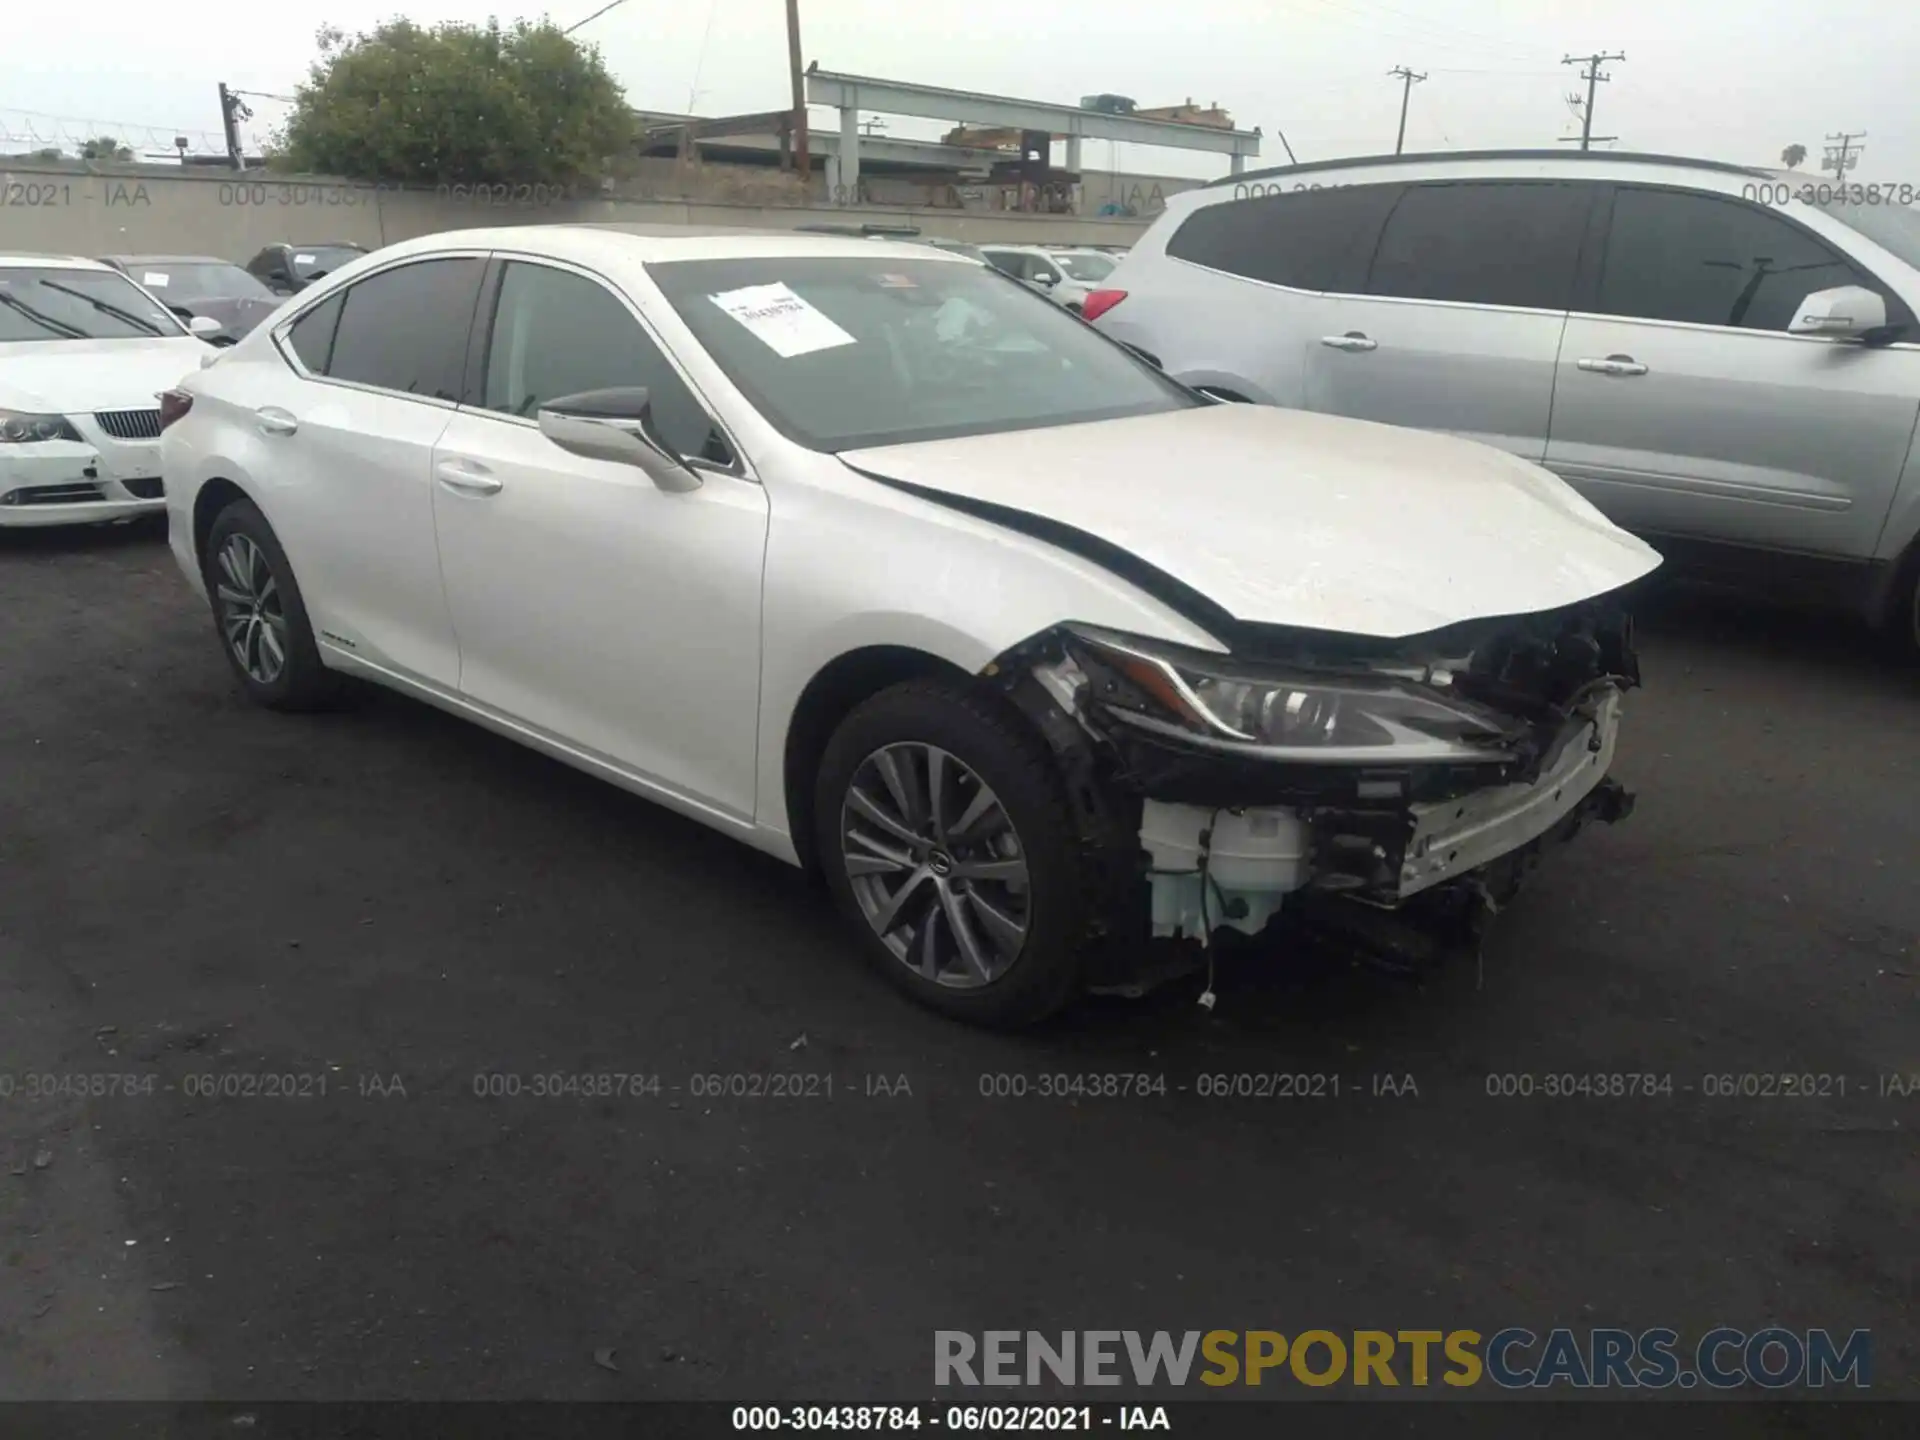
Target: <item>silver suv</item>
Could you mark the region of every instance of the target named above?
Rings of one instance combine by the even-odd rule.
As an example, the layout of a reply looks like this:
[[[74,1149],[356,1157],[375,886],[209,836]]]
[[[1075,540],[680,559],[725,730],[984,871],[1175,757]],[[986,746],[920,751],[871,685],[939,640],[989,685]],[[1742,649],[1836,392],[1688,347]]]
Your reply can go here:
[[[1614,521],[1649,538],[1677,563],[1782,589],[1835,588],[1920,650],[1920,330],[1920,195],[1914,186],[1871,186],[1693,160],[1601,153],[1483,152],[1312,163],[1233,178],[1179,195],[1084,306],[1086,318],[1190,385],[1229,399],[1322,411],[1459,434],[1542,463],[1568,480]]]

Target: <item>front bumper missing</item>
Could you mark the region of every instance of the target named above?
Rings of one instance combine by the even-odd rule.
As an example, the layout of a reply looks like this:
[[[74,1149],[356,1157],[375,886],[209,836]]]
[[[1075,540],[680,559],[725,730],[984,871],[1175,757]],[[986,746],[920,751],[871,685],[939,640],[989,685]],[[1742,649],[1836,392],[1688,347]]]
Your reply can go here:
[[[1505,904],[1546,849],[1596,820],[1609,824],[1631,813],[1633,797],[1608,776],[1616,755],[1623,692],[1638,680],[1624,629],[1618,670],[1592,677],[1557,710],[1543,701],[1534,708],[1521,754],[1512,764],[1402,766],[1398,770],[1274,763],[1183,748],[1102,716],[1086,677],[1058,650],[1009,655],[989,670],[1044,731],[1065,766],[1088,846],[1112,847],[1112,905],[1100,928],[1124,950],[1130,937],[1211,941],[1221,930],[1286,933],[1302,923],[1343,937],[1353,957],[1412,969],[1408,956],[1478,933],[1487,916]],[[1135,991],[1134,966],[1108,953],[1096,966],[1095,988]],[[1160,956],[1152,984],[1182,972]]]

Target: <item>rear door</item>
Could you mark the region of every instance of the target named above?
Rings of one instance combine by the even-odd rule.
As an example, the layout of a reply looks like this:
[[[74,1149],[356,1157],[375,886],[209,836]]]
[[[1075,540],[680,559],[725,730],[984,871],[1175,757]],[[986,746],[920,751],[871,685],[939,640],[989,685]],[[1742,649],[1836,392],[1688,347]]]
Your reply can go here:
[[[1470,180],[1410,184],[1401,192],[1370,254],[1360,293],[1330,295],[1322,308],[1323,330],[1306,338],[1307,408],[1399,425],[1456,433],[1538,462],[1546,452],[1557,356],[1592,206],[1602,187],[1585,182]]]
[[[1777,212],[1731,196],[1651,186],[1620,186],[1612,197],[1601,260],[1565,331],[1547,462],[1619,524],[1638,531],[1861,559],[1870,558],[1892,502],[1920,410],[1920,351],[1908,345],[1886,348],[1785,332],[1805,296],[1816,290],[1859,283],[1884,295],[1890,321],[1913,318],[1895,293],[1811,231]]]
[[[479,253],[412,260],[370,274],[306,313],[281,338],[281,349],[297,373],[252,412],[264,459],[255,471],[263,503],[294,565],[318,639],[362,660],[451,693],[458,681],[458,653],[441,579],[432,512],[432,454],[463,393],[468,336],[486,261]]]

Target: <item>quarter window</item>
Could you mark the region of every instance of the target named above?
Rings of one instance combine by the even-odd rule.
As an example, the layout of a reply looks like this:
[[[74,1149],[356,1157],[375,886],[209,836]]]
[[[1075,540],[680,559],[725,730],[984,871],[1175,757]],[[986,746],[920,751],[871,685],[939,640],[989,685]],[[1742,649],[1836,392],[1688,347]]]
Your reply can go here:
[[[1592,192],[1588,184],[1517,182],[1454,182],[1412,185],[1401,197],[1387,221],[1372,262],[1367,291],[1375,295],[1552,310],[1567,310]]]
[[[409,262],[348,285],[326,372],[329,377],[386,390],[458,402],[461,398],[466,348],[484,262],[475,256]]]
[[[326,375],[345,294],[335,294],[301,316],[288,330],[287,341],[307,371],[315,375]]]
[[[487,410],[529,418],[555,398],[610,388],[644,387],[649,393],[653,428],[659,439],[679,454],[728,465],[734,458],[712,418],[623,303],[602,284],[575,273],[530,263],[510,262],[504,268],[489,345],[483,404]]]
[[[1612,315],[1768,331],[1785,331],[1805,297],[1815,291],[1854,283],[1880,289],[1810,233],[1758,208],[1731,199],[1686,192],[1623,188],[1616,192],[1596,304],[1597,311]]]
[[[1191,214],[1168,241],[1167,253],[1174,258],[1252,279],[1308,291],[1357,291],[1361,286],[1382,225],[1401,188],[1394,184],[1279,193],[1205,206]]]

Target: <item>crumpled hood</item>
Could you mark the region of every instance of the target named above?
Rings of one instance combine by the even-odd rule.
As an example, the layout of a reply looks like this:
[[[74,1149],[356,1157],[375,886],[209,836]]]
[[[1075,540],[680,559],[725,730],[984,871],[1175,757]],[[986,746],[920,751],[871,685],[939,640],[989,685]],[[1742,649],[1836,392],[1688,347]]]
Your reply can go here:
[[[840,458],[861,472],[939,497],[1035,516],[1115,546],[1194,591],[1239,621],[1387,638],[1419,634],[1465,620],[1546,611],[1616,589],[1656,568],[1659,554],[1614,525],[1555,475],[1505,452],[1454,437],[1269,406],[1222,404],[1150,416],[844,452]]]
[[[178,336],[103,340],[56,340],[0,344],[0,407],[39,413],[82,414],[102,410],[154,409],[158,392],[176,386],[185,376],[195,371],[211,348],[195,338]]]

